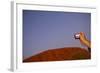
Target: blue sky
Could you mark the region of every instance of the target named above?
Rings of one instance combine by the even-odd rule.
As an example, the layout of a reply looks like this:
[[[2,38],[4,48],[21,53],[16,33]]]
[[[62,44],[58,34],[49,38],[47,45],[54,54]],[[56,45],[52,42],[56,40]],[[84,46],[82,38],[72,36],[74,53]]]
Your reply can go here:
[[[90,35],[91,19],[91,14],[89,13],[84,13],[68,12],[63,12],[47,11],[43,11],[27,10],[23,10],[23,57],[26,58],[33,55],[43,51],[45,50],[57,48],[68,47],[82,47],[79,41],[74,39],[74,34],[82,31],[83,32],[84,32],[89,40],[90,40]]]

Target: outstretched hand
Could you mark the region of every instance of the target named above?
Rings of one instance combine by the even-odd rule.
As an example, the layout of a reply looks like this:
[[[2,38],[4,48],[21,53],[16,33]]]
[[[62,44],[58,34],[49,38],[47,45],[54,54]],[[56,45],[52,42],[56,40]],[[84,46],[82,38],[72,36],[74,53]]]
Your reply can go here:
[[[78,34],[80,34],[79,38],[80,42],[89,48],[91,48],[91,43],[90,42],[86,37],[84,33],[85,32],[81,32]]]

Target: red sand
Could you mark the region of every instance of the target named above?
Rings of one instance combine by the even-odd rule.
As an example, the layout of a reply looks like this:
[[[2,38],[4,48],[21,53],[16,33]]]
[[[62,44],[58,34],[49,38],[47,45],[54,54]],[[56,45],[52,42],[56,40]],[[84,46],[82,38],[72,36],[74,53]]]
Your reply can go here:
[[[77,60],[90,59],[91,57],[90,53],[86,50],[78,47],[66,47],[64,48],[60,48],[56,49],[48,50],[45,51],[36,55],[35,55],[23,60],[23,62],[34,62],[47,61],[56,61],[69,60]]]

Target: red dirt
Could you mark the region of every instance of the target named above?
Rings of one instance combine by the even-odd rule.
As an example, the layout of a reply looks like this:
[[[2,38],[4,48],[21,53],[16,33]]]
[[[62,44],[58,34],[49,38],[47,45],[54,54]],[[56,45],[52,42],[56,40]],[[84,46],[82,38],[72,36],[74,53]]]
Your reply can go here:
[[[86,50],[78,47],[66,47],[64,48],[60,48],[56,49],[48,50],[45,51],[36,55],[35,55],[23,60],[23,62],[34,62],[47,61],[56,61],[69,60],[77,60],[90,59],[91,57],[90,53]]]

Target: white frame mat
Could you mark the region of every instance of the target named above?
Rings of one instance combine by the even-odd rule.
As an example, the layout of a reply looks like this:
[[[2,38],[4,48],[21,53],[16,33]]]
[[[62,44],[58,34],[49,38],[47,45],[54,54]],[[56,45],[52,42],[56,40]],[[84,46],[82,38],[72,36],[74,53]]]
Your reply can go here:
[[[92,66],[96,65],[97,61],[96,63],[97,59],[96,50],[97,49],[99,48],[95,46],[97,45],[95,44],[97,39],[96,40],[96,36],[92,36],[95,35],[96,35],[95,30],[97,26],[96,19],[96,8],[93,6],[84,6],[72,4],[73,5],[62,4],[60,5],[59,3],[55,5],[53,4],[43,4],[42,2],[42,4],[31,2],[12,2],[11,5],[12,11],[11,9],[12,13],[12,45],[11,56],[12,54],[11,61],[11,70],[16,71],[18,71],[23,70],[21,71],[30,70],[28,71],[33,70],[33,72],[36,68],[36,70],[41,69],[50,69],[59,68],[74,67],[88,66]],[[22,35],[23,37],[22,32],[23,27],[22,24],[22,11],[23,9],[32,10],[42,10],[47,11],[45,10],[54,11],[63,11],[67,12],[65,11],[69,12],[68,11],[72,12],[76,12],[91,13],[91,37],[92,35],[91,39],[92,42],[91,43],[92,46],[90,47],[92,47],[91,52],[91,60],[83,60],[71,61],[67,61],[51,62],[44,62],[40,63],[42,62],[34,63],[36,62],[32,63],[23,63],[22,60]]]

